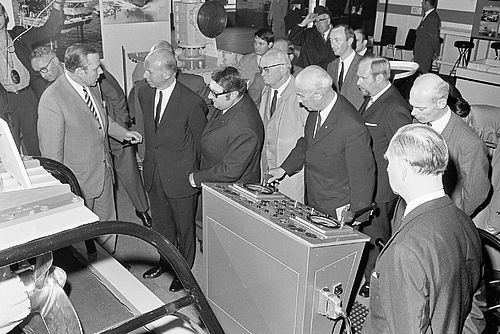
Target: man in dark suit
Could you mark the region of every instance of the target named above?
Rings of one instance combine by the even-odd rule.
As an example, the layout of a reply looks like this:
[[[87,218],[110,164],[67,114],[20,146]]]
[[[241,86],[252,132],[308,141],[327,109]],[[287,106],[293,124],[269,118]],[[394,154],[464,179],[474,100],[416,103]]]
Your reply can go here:
[[[175,57],[169,50],[159,49],[150,52],[145,60],[145,77],[150,87],[144,86],[140,87],[138,93],[139,102],[144,114],[144,129],[146,150],[144,164],[144,175],[145,187],[150,197],[153,230],[163,235],[177,247],[189,266],[193,266],[195,254],[195,216],[198,190],[191,187],[186,176],[199,168],[201,134],[206,124],[206,105],[200,97],[176,80],[177,65]],[[156,278],[171,268],[164,258],[158,264],[143,274],[144,278]],[[169,291],[178,291],[182,289],[182,285],[175,274]]]
[[[440,18],[436,12],[435,7],[437,0],[422,0],[422,8],[425,14],[421,22],[417,28],[416,34],[416,38],[413,51],[414,57],[414,61],[420,65],[418,71],[421,73],[428,73],[431,69],[433,60],[439,56],[440,50],[440,27],[441,23]]]
[[[300,46],[300,54],[296,64],[303,68],[310,65],[318,65],[325,69],[326,69],[329,62],[336,58],[335,57],[328,41],[329,32],[332,26],[330,22],[331,18],[329,10],[323,6],[316,6],[313,13],[309,13],[299,24],[291,29],[288,38],[294,45]],[[308,24],[314,22],[315,27],[311,28],[307,28]]]
[[[306,121],[303,137],[298,140],[295,146],[281,166],[270,170],[271,177],[269,182],[280,179],[286,174],[290,176],[304,168],[305,174],[305,190],[307,204],[320,211],[338,218],[338,210],[350,204],[350,210],[354,212],[369,206],[372,202],[375,184],[375,165],[370,146],[370,135],[357,110],[342,96],[333,91],[331,78],[327,72],[318,66],[309,66],[299,73],[296,80],[296,90],[298,102],[308,109],[310,113]],[[367,215],[359,218],[358,222],[367,221]]]
[[[329,39],[333,51],[338,58],[329,63],[327,69],[328,74],[332,77],[334,87],[338,93],[344,96],[347,100],[353,104],[355,108],[359,108],[363,102],[364,97],[357,85],[357,68],[361,57],[354,51],[356,42],[353,29],[346,25],[338,25],[331,30]]]
[[[110,147],[113,158],[113,163],[117,177],[124,187],[132,203],[136,209],[136,214],[141,220],[146,227],[151,227],[151,219],[148,213],[149,206],[143,185],[142,178],[138,169],[135,153],[134,146],[122,143],[110,137]],[[128,128],[129,115],[127,105],[123,91],[116,79],[107,71],[104,68],[102,74],[98,80],[98,87],[100,88],[102,97],[106,105],[106,109],[111,119],[115,121],[124,128]],[[64,73],[64,65],[57,57],[55,52],[48,46],[40,46],[33,50],[31,57],[31,65],[34,71],[41,77],[46,80],[48,86]]]
[[[466,318],[470,311],[473,295],[480,285],[482,254],[481,242],[476,228],[469,217],[455,206],[443,189],[442,176],[448,164],[448,156],[447,147],[442,137],[430,127],[419,124],[411,124],[400,128],[391,140],[387,152],[389,181],[392,189],[408,203],[401,222],[379,255],[371,281],[370,311],[364,326],[364,333],[462,333]]]
[[[487,156],[487,149],[484,143],[477,135],[460,117],[453,113],[447,105],[447,100],[449,92],[449,84],[434,74],[424,74],[416,79],[411,89],[409,102],[413,106],[412,115],[418,122],[431,125],[436,131],[442,135],[448,146],[450,156],[449,165],[444,175],[443,180],[445,191],[459,208],[469,215],[473,215],[477,208],[485,201],[491,186],[488,178],[489,164]]]
[[[369,56],[373,56],[374,55],[370,52],[369,52],[367,47],[368,43],[368,38],[366,32],[363,28],[359,28],[354,30],[355,37],[356,41],[356,45],[355,50],[361,57]]]
[[[263,125],[257,108],[251,99],[246,93],[246,83],[236,68],[228,67],[213,74],[210,86],[210,97],[218,110],[209,121],[203,133],[201,143],[201,165],[200,170],[192,172],[189,176],[189,181],[193,187],[200,187],[202,182],[219,182],[256,183],[260,182],[260,153],[262,148],[264,133]]]
[[[391,139],[399,128],[411,122],[410,106],[403,98],[399,92],[389,81],[391,71],[389,61],[381,57],[366,57],[361,59],[357,72],[359,88],[365,97],[365,101],[359,111],[369,131],[372,141],[372,148],[375,159],[377,171],[377,176],[375,202],[378,208],[369,223],[361,226],[360,231],[370,236],[369,252],[365,270],[365,282],[358,293],[365,298],[369,297],[369,289],[370,279],[380,248],[374,244],[377,239],[387,242],[391,235],[390,220],[393,215],[397,197],[390,188],[387,170],[387,160],[383,157]]]

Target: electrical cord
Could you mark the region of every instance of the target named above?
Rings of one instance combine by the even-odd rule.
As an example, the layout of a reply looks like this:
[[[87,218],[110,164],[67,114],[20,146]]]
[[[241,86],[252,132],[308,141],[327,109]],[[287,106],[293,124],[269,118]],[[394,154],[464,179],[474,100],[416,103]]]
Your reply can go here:
[[[16,41],[21,37],[32,29],[34,28],[34,24],[17,36],[12,40],[12,44],[6,46],[6,48],[0,51],[2,53],[12,47],[13,47],[15,41]],[[52,0],[43,10],[38,13],[38,14],[34,19],[35,22],[48,8],[50,8],[57,0]],[[63,10],[63,8],[60,9]]]
[[[343,309],[340,315],[342,319],[338,319],[334,322],[332,329],[331,334],[334,334],[334,331],[338,322],[341,320],[342,320],[343,323],[345,327],[344,334],[352,334],[352,324],[350,319],[347,315]]]

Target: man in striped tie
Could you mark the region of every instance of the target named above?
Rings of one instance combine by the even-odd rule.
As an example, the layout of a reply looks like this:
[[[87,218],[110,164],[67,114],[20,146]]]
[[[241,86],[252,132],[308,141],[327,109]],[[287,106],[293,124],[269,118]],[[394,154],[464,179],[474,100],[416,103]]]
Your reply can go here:
[[[85,44],[74,44],[67,49],[64,57],[65,69],[64,74],[59,76],[45,91],[41,97],[38,109],[38,129],[40,148],[42,156],[56,160],[68,166],[76,176],[82,190],[86,206],[98,215],[101,220],[116,220],[116,214],[113,190],[113,171],[109,145],[108,135],[121,142],[141,143],[142,137],[137,131],[129,131],[108,117],[101,96],[96,85],[98,78],[103,72],[100,66],[99,55],[95,49]]]

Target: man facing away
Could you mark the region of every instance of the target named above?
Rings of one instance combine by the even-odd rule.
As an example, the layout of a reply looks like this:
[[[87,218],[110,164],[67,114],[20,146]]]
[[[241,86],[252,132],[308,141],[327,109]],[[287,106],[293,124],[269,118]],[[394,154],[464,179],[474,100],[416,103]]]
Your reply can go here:
[[[264,124],[265,134],[264,146],[262,151],[261,162],[263,175],[269,169],[279,167],[294,147],[298,139],[302,136],[308,113],[305,108],[301,108],[297,100],[295,89],[295,79],[290,72],[291,64],[287,54],[277,49],[272,48],[263,56],[261,62],[262,76],[266,85],[263,91],[259,112]],[[304,203],[304,174],[303,169],[292,176],[285,176],[278,186],[280,192],[297,201]]]
[[[390,186],[408,203],[401,222],[379,255],[371,281],[370,312],[367,317],[364,327],[364,333],[461,333],[467,316],[470,312],[473,295],[480,283],[482,255],[481,243],[477,230],[469,217],[455,206],[444,190],[442,179],[448,164],[447,144],[438,133],[428,126],[419,124],[411,124],[400,128],[393,137],[386,153]]]
[[[365,282],[360,291],[360,295],[366,298],[369,294],[369,285],[371,274],[380,248],[374,244],[377,239],[387,242],[391,235],[390,221],[393,215],[397,197],[390,188],[387,170],[387,160],[383,158],[392,137],[400,127],[411,123],[410,106],[403,98],[399,92],[389,81],[391,71],[389,61],[384,58],[367,56],[360,61],[357,72],[359,89],[365,96],[365,101],[359,111],[370,133],[372,149],[375,160],[377,172],[375,200],[378,208],[369,223],[361,226],[359,230],[371,237],[369,248],[368,258],[365,269]]]
[[[123,144],[110,137],[110,146],[116,173],[118,178],[123,185],[132,203],[136,209],[136,214],[141,220],[146,227],[151,227],[151,219],[147,212],[149,207],[142,181],[135,157],[135,151],[132,145]],[[108,104],[108,115],[121,126],[125,128],[128,121],[129,115],[123,91],[114,77],[107,71],[103,69],[103,73],[98,80],[98,86],[101,91],[101,95]],[[59,77],[64,74],[64,64],[60,62],[55,53],[49,46],[40,46],[33,50],[31,57],[31,66],[35,72],[50,84]]]
[[[293,175],[304,168],[306,204],[324,213],[340,219],[338,212],[348,205],[353,213],[371,205],[375,184],[375,165],[370,145],[370,135],[357,110],[342,96],[336,93],[332,87],[332,80],[328,73],[320,67],[314,65],[306,68],[298,74],[296,81],[296,89],[297,99],[309,112],[304,131],[303,137],[299,138],[295,146],[280,167],[268,170],[272,176],[268,182],[273,182],[280,179],[286,175]],[[367,221],[367,215],[358,218],[359,222]]]
[[[152,216],[152,228],[164,236],[177,247],[190,267],[194,265],[195,251],[195,216],[198,190],[190,185],[187,175],[199,168],[201,145],[200,140],[206,124],[207,105],[200,97],[176,80],[177,64],[175,57],[168,49],[157,49],[149,53],[145,60],[145,77],[149,85],[139,87],[138,98],[144,114],[144,132],[146,149],[144,164],[144,179],[145,187],[149,194]],[[159,263],[143,274],[146,279],[156,278],[171,269],[166,259],[160,258]],[[170,291],[180,291],[183,287],[177,276],[173,273],[174,278],[170,286]]]
[[[141,143],[142,137],[139,133],[125,129],[108,116],[104,107],[100,92],[96,86],[99,76],[103,73],[100,64],[99,55],[95,49],[85,44],[74,44],[65,51],[65,73],[61,75],[46,89],[41,98],[38,109],[38,134],[42,156],[53,159],[62,163],[69,167],[75,175],[81,187],[86,206],[94,212],[102,221],[116,220],[116,214],[113,190],[113,172],[112,161],[109,151],[109,143],[108,134],[120,142]]]

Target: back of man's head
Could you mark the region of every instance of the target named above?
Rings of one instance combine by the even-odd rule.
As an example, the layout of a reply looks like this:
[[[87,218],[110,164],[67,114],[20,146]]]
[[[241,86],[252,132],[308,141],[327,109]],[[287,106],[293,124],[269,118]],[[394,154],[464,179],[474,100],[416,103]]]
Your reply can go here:
[[[296,80],[297,84],[307,88],[311,91],[319,90],[325,93],[331,90],[333,93],[332,83],[332,79],[328,73],[324,69],[319,66],[315,65],[311,65],[302,70],[297,76]]]
[[[361,59],[359,63],[370,63],[370,71],[375,79],[378,75],[382,75],[384,83],[384,86],[388,82],[390,78],[391,72],[390,62],[386,58],[377,56],[368,56]]]
[[[443,137],[430,127],[422,124],[410,124],[400,128],[394,135],[390,142],[387,150],[385,156],[388,160],[394,159],[406,163],[412,170],[415,174],[424,175],[442,175],[446,169],[448,162],[448,149]]]
[[[76,43],[67,48],[64,58],[64,62],[66,70],[73,73],[78,68],[82,68],[86,66],[88,62],[87,56],[91,54],[98,54],[97,50],[91,46],[87,44],[80,43]]]

